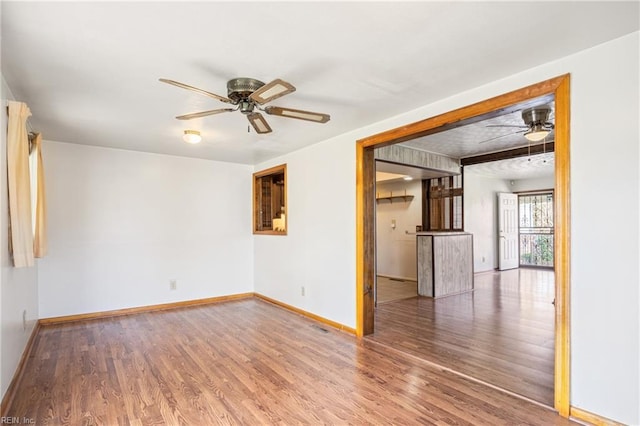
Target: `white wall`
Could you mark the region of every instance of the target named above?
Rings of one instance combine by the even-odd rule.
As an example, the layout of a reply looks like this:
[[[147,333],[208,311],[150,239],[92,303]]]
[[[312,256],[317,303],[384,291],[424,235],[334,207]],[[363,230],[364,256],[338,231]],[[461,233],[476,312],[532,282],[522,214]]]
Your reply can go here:
[[[566,73],[571,73],[571,202],[572,216],[571,239],[571,344],[571,403],[575,406],[624,423],[638,424],[640,395],[639,257],[638,206],[640,201],[638,140],[639,44],[636,33],[451,97],[410,112],[340,136],[261,165],[257,169],[287,161],[290,171],[290,199],[291,234],[286,237],[257,237],[255,247],[255,273],[256,291],[350,326],[355,326],[355,140],[477,102]],[[615,200],[615,209],[608,203],[598,203],[593,194],[604,194]],[[313,298],[300,296],[300,285],[312,283]],[[625,224],[624,232],[612,232],[610,223]]]
[[[464,183],[464,211],[465,231],[472,233],[474,237],[474,273],[493,270],[498,268],[498,246],[497,233],[498,209],[497,192],[507,192],[530,191],[554,188],[554,177],[511,180],[491,177],[476,173],[473,166],[466,166],[465,170]]]
[[[8,250],[8,202],[6,143],[6,114],[1,112],[0,117],[0,246],[1,270],[0,278],[0,392],[3,397],[12,379],[29,337],[38,318],[38,294],[37,281],[38,271],[37,266],[29,268],[13,268]],[[7,99],[14,99],[3,77],[1,94],[3,109]],[[26,328],[23,323],[23,315],[26,311]]]
[[[407,235],[406,231],[415,233],[416,225],[422,225],[422,201],[421,192],[422,184],[420,180],[407,181],[386,183],[382,182],[376,184],[376,192],[380,197],[389,196],[392,191],[395,196],[405,194],[414,196],[413,200],[409,201],[395,200],[391,202],[384,200],[377,203],[376,213],[377,275],[404,279],[417,280],[416,251],[416,235]],[[393,219],[397,223],[394,230],[391,225]]]
[[[254,167],[256,171],[287,162],[287,212],[288,236],[259,235],[255,237],[255,264],[254,283],[256,292],[351,327],[355,327],[353,311],[355,307],[355,262],[355,206],[354,202],[355,188],[352,183],[355,176],[355,151],[353,143],[349,143],[350,148],[346,154],[344,142],[341,138],[335,138]],[[305,286],[305,297],[300,291]]]
[[[497,193],[502,192],[512,192],[509,182],[502,179],[488,177],[472,173],[473,166],[469,166],[465,168],[464,181],[464,223],[465,231],[473,234],[474,273],[493,270],[498,267],[498,255],[497,222],[498,212]]]
[[[219,296],[253,291],[253,243],[251,227],[251,166],[55,142],[43,141],[43,149],[48,201],[49,253],[39,264],[39,292],[40,314],[42,318],[103,311]],[[177,290],[169,290],[170,279],[177,279]]]
[[[571,135],[571,208],[572,214],[571,243],[572,257],[571,266],[572,284],[571,291],[572,404],[627,424],[640,424],[639,272],[637,266],[640,258],[639,243],[639,128],[639,32],[591,50],[573,58],[572,98]],[[598,202],[603,193],[610,202]]]
[[[517,192],[530,191],[543,190],[554,189],[555,185],[553,174],[552,176],[546,177],[527,179],[523,179],[513,180],[513,184],[511,186],[511,192]]]

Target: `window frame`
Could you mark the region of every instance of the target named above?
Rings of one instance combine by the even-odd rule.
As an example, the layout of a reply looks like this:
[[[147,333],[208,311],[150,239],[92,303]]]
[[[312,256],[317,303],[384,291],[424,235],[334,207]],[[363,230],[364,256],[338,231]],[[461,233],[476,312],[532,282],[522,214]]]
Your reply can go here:
[[[432,232],[464,232],[464,176],[461,172],[459,175],[446,175],[422,180],[422,201],[423,205],[422,230]],[[434,183],[439,188],[433,192]],[[459,227],[455,227],[458,221],[459,218]],[[456,204],[456,198],[460,204]]]
[[[532,268],[555,269],[555,236],[556,232],[555,219],[555,213],[556,205],[554,189],[544,189],[540,190],[514,192],[518,195],[518,235],[519,257],[519,266],[522,267]],[[537,196],[545,196],[550,197],[550,204],[551,214],[547,215],[551,222],[551,226],[532,226],[522,226],[522,210],[521,199],[525,197],[535,197]],[[523,249],[523,236],[533,237],[534,236],[544,236],[551,237],[551,255],[550,264],[526,263],[522,263]],[[522,229],[531,230],[523,233]],[[534,252],[531,249],[529,253]],[[545,257],[541,255],[541,259]]]
[[[270,168],[253,173],[252,185],[253,199],[253,226],[253,234],[266,235],[273,235],[286,236],[288,232],[288,215],[287,210],[288,206],[287,193],[287,164],[282,164]],[[265,229],[265,227],[261,220],[262,206],[264,204],[262,188],[262,181],[266,178],[272,178],[279,175],[283,175],[283,179],[282,198],[284,206],[281,207],[281,214],[284,215],[284,230],[281,231],[270,228]],[[271,197],[268,203],[273,204]],[[272,195],[269,192],[269,198]]]

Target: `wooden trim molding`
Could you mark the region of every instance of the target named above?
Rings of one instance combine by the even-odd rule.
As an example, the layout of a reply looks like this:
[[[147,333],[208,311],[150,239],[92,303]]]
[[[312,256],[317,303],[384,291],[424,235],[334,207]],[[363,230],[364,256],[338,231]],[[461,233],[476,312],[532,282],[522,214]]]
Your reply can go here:
[[[321,323],[337,329],[343,331],[347,332],[351,334],[356,334],[356,330],[352,328],[347,326],[303,310],[274,299],[268,297],[257,293],[255,293],[255,297],[284,309],[288,310]]]
[[[624,424],[615,421],[581,409],[573,406],[570,409],[570,417],[577,420],[596,426],[624,426]]]
[[[570,110],[570,75],[566,74],[470,105],[413,123],[373,135],[356,141],[356,329],[356,335],[361,336],[370,332],[368,325],[371,321],[364,284],[370,265],[375,265],[375,247],[373,253],[369,248],[375,224],[366,207],[370,190],[366,172],[370,165],[370,153],[375,148],[401,142],[481,120],[489,115],[494,116],[514,111],[543,98],[555,101],[555,200],[556,204],[555,221],[556,228],[555,239],[555,272],[556,294],[554,407],[564,417],[569,417],[570,411],[570,215],[570,134],[569,130]]]
[[[553,94],[564,79],[570,78],[568,73],[554,78],[473,104],[413,123],[383,132],[356,141],[362,144],[364,148],[382,146],[405,141],[441,131],[453,127],[464,120],[470,120],[488,113],[495,112],[498,116],[516,109],[511,108],[529,100]]]
[[[363,184],[364,174],[363,170],[364,156],[364,145],[358,142],[356,145],[356,260],[356,335],[361,338],[364,334],[364,295],[364,266],[365,262],[364,249],[364,193],[365,193]]]
[[[554,196],[555,202],[554,251],[555,279],[556,286],[555,293],[556,297],[555,304],[556,309],[555,334],[554,393],[554,406],[563,417],[569,417],[570,413],[570,267],[570,166],[570,79],[569,75],[565,75],[558,83],[555,89],[555,132],[556,136],[555,145],[555,185]]]
[[[37,336],[41,326],[39,320],[33,328],[17,367],[13,377],[2,400],[0,410],[0,417],[4,418],[15,397],[18,383],[21,381],[24,374],[26,363],[30,356]]]
[[[554,142],[550,142],[543,144],[532,145],[529,147],[523,147],[486,154],[463,158],[459,159],[462,166],[467,166],[477,164],[521,157],[545,153],[554,152],[555,148]]]
[[[226,302],[241,299],[256,297],[263,300],[278,306],[340,330],[346,331],[352,334],[356,334],[355,329],[322,317],[260,294],[250,292],[224,296],[153,305],[116,310],[48,318],[40,319],[37,325],[42,326],[81,321],[102,319],[112,317],[159,311]]]
[[[115,310],[64,316],[45,318],[39,320],[39,324],[43,326],[49,325],[89,320],[93,320],[128,315],[180,308],[225,302],[240,299],[253,297],[255,294],[250,292],[209,298],[191,300],[161,304],[152,305]]]

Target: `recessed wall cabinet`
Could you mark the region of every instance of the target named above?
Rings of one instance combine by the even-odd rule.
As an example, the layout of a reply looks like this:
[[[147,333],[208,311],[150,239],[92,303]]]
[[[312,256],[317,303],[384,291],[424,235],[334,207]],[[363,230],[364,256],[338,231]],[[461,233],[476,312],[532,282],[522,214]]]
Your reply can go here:
[[[287,235],[286,209],[287,205],[286,200],[286,178],[286,164],[282,164],[253,174],[253,212],[254,234],[279,235]]]

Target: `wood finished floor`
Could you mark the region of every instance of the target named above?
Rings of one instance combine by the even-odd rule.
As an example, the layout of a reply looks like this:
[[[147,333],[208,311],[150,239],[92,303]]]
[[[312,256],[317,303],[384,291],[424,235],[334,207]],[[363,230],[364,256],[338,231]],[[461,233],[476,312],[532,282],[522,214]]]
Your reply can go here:
[[[377,278],[376,287],[377,303],[385,303],[391,301],[408,298],[415,297],[418,295],[417,290],[417,281],[407,280],[400,280],[382,276],[378,276]]]
[[[417,297],[379,304],[375,314],[375,333],[367,338],[519,394],[549,406],[553,406],[554,336],[554,271],[522,268],[515,270],[477,274],[475,278],[475,291],[459,295],[437,299]]]
[[[548,410],[431,366],[415,358],[336,330],[254,298],[206,306],[44,327],[37,336],[15,399],[7,415],[31,418],[39,425],[113,425],[326,424],[551,425],[567,425],[571,423]]]

